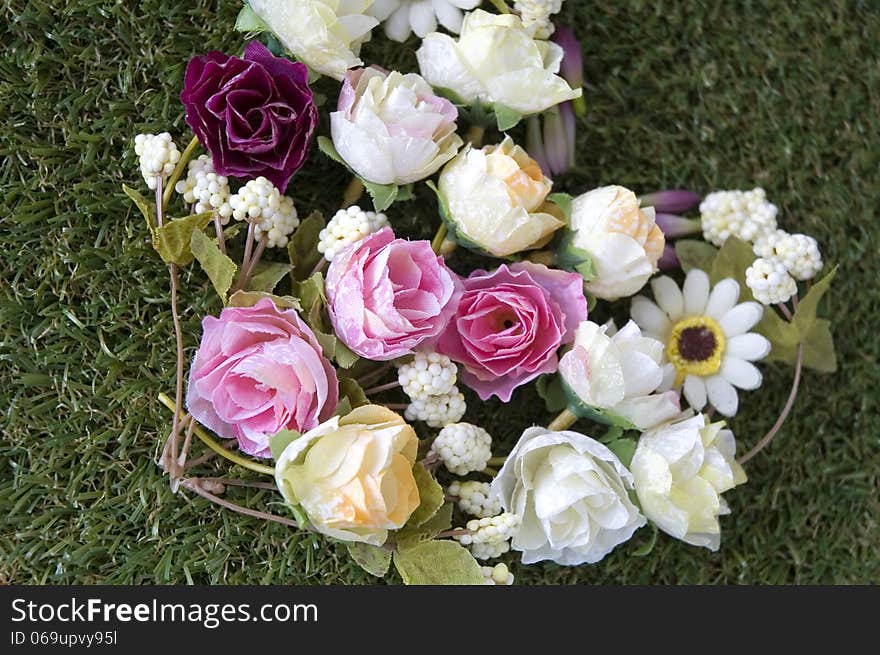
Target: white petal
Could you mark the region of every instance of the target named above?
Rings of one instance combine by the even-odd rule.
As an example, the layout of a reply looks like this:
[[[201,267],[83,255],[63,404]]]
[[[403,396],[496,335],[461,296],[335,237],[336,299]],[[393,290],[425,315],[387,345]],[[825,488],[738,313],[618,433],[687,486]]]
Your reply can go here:
[[[652,280],[651,285],[656,303],[664,310],[671,320],[675,321],[682,316],[684,309],[683,295],[677,284],[669,276],[662,276]]]
[[[385,32],[389,39],[399,42],[405,42],[411,33],[408,4],[403,4],[389,17],[385,23]]]
[[[738,397],[736,389],[726,380],[720,375],[715,375],[705,379],[710,404],[718,410],[724,416],[731,417],[736,414],[738,406]]]
[[[667,362],[662,368],[663,374],[661,384],[657,387],[657,392],[662,392],[669,391],[674,385],[676,374],[673,364]]]
[[[459,34],[463,19],[463,12],[448,0],[432,0],[434,11],[440,24],[452,33]]]
[[[653,302],[642,296],[636,296],[632,301],[630,314],[632,318],[644,332],[660,337],[663,341],[671,329],[671,324],[666,314]]]
[[[771,345],[768,339],[761,335],[754,333],[747,333],[730,338],[727,342],[725,354],[729,356],[751,361],[761,360],[769,354],[771,349]]]
[[[763,308],[758,302],[745,302],[736,306],[728,312],[720,319],[719,324],[726,337],[731,337],[744,334],[761,320],[763,312]]]
[[[421,38],[431,32],[435,31],[437,26],[436,18],[431,0],[418,0],[411,4],[409,15],[409,22],[414,32]]]
[[[399,8],[402,3],[401,0],[377,0],[369,7],[369,13],[375,17],[380,21],[386,20],[393,12]]]
[[[692,408],[698,411],[702,410],[706,404],[707,398],[707,389],[703,378],[695,375],[687,375],[684,380],[683,393],[689,404]]]
[[[701,315],[704,313],[708,299],[710,284],[708,275],[703,271],[699,269],[692,269],[687,275],[683,286],[684,306],[684,312],[686,316]]]
[[[738,358],[728,356],[724,358],[719,374],[736,387],[745,390],[753,390],[760,387],[762,380],[762,374],[753,364]]]
[[[736,281],[730,278],[726,278],[715,285],[711,293],[704,313],[718,321],[729,311],[734,307],[738,299],[740,290],[739,285]]]

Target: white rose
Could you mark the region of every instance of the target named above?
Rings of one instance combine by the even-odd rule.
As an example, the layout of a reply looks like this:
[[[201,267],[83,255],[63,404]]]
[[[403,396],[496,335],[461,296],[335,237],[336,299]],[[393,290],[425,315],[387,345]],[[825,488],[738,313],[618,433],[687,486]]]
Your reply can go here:
[[[631,468],[638,497],[646,516],[663,531],[690,544],[717,550],[720,544],[720,528],[718,517],[729,513],[729,509],[720,494],[748,480],[745,473],[735,458],[736,445],[732,431],[723,429],[724,422],[709,423],[704,415],[697,416],[659,427],[642,435],[631,463]]]
[[[439,190],[447,209],[447,218],[456,236],[465,242],[469,241],[494,256],[503,257],[528,249],[540,247],[546,243],[555,231],[565,224],[561,217],[549,212],[559,212],[555,205],[545,202],[552,186],[551,181],[544,176],[538,164],[507,136],[501,144],[475,149],[468,146],[445,167],[439,178]]]
[[[638,199],[632,191],[620,186],[604,186],[573,198],[570,232],[566,239],[563,256],[569,255],[576,259],[577,250],[584,251],[591,261],[594,278],[585,285],[589,292],[607,301],[630,296],[638,292],[657,269],[657,263],[664,250],[665,240],[662,230],[655,223],[655,213],[652,207],[640,208]]]
[[[520,528],[512,543],[512,548],[523,552],[522,562],[527,564],[550,559],[564,566],[598,562],[613,549],[630,538],[646,521],[629,498],[628,491],[632,486],[632,477],[612,451],[594,439],[572,431],[551,432],[541,427],[532,427],[525,431],[491,486],[493,497],[499,498],[505,511],[516,514],[521,520]]]
[[[417,53],[421,73],[433,87],[449,88],[469,104],[478,99],[485,104],[499,103],[525,115],[538,113],[564,101],[580,97],[582,93],[581,89],[574,90],[557,74],[563,54],[562,48],[555,43],[533,39],[526,30],[520,18],[513,14],[496,15],[478,9],[465,16],[458,41],[446,34],[434,32],[426,35]]]
[[[374,67],[347,72],[339,98],[338,110],[330,115],[334,146],[340,155],[359,176],[373,183],[403,185],[426,178],[455,156],[463,142],[456,132],[457,109],[451,102],[434,94],[430,86],[417,74],[386,73]]]
[[[372,4],[374,0],[247,0],[251,8],[287,48],[311,69],[339,80],[343,80],[346,70],[364,64],[357,56],[362,42],[369,39],[371,29],[378,24],[377,18],[363,14]]]
[[[560,360],[559,371],[570,392],[586,405],[614,418],[620,417],[640,430],[646,430],[681,414],[678,392],[655,393],[663,380],[664,345],[655,339],[643,337],[638,326],[631,320],[613,336],[608,334],[609,326],[600,326],[590,321],[584,321],[578,326],[573,347]]]

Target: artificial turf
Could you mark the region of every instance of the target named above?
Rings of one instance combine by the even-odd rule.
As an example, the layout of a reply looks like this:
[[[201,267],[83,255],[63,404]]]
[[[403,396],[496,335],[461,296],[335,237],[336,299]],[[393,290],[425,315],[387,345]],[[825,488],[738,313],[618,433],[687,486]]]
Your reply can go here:
[[[178,96],[187,59],[212,48],[238,53],[243,38],[232,30],[238,2],[12,0],[4,3],[0,68],[0,511],[0,583],[356,583],[376,581],[350,562],[343,547],[173,494],[154,461],[170,418],[155,396],[173,388],[174,353],[166,269],[148,243],[144,222],[120,191],[121,183],[142,186],[130,142],[137,132],[170,130],[181,146],[188,140]],[[588,114],[579,124],[577,167],[555,181],[557,188],[573,193],[614,182],[642,191],[685,186],[701,192],[761,185],[780,208],[781,227],[814,235],[840,271],[823,310],[834,322],[840,372],[832,376],[807,372],[794,413],[770,448],[748,465],[749,484],[728,494],[733,513],[723,519],[722,549],[715,554],[661,536],[647,557],[632,556],[651,534],[647,529],[595,566],[512,565],[519,583],[880,583],[880,417],[877,400],[878,199],[880,195],[880,11],[874,3],[841,1],[703,2],[568,0],[564,14],[583,40]],[[524,427],[550,419],[532,390],[519,391],[509,406],[470,397],[468,419],[487,425],[503,454]],[[789,367],[768,365],[762,390],[743,394],[743,410],[731,423],[743,448],[752,445],[774,420],[792,381]],[[335,210],[348,176],[316,151],[290,187],[301,213]],[[186,270],[181,301],[190,355],[195,346],[201,317],[220,308],[202,272]],[[438,222],[434,198],[422,187],[416,201],[395,205],[389,213],[398,233],[430,238]],[[401,46],[378,37],[364,48],[364,60],[413,71],[415,40]],[[275,493],[230,491],[229,496],[253,506],[284,512]],[[450,263],[463,272],[473,261],[456,253]],[[335,86],[325,80],[318,88],[334,99]]]

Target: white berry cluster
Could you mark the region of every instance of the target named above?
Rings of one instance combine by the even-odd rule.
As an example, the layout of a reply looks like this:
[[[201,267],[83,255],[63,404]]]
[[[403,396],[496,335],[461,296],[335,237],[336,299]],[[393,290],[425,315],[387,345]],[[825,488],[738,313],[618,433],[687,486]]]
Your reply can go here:
[[[250,181],[235,194],[229,198],[229,204],[232,209],[232,216],[237,220],[246,220],[254,224],[255,228],[254,236],[259,242],[265,233],[268,247],[286,247],[289,236],[299,224],[297,213],[291,198],[281,195],[280,191],[265,177],[260,177]]]
[[[147,186],[151,189],[156,189],[157,183],[157,177],[165,177],[171,174],[180,158],[180,153],[168,132],[164,132],[158,135],[150,134],[138,134],[135,138],[135,152],[139,158],[140,169]]]
[[[405,411],[405,418],[409,421],[424,421],[431,427],[440,428],[459,421],[466,411],[466,405],[464,396],[454,385],[448,393],[413,399]]]
[[[776,259],[761,258],[756,259],[746,270],[746,284],[753,294],[756,300],[763,304],[768,305],[786,302],[797,292],[797,284],[780,261]]]
[[[223,225],[228,224],[233,211],[229,203],[230,191],[227,177],[218,175],[214,170],[211,158],[207,155],[201,155],[196,159],[189,161],[187,177],[177,182],[175,190],[183,196],[185,202],[193,206],[195,213],[215,211],[219,214]]]
[[[498,515],[469,521],[466,525],[468,533],[453,537],[464,546],[468,546],[473,556],[478,559],[488,559],[495,558],[510,550],[510,540],[516,533],[519,528],[521,521],[520,517],[511,513],[503,513]]]
[[[440,395],[449,393],[455,384],[457,377],[457,367],[447,356],[432,352],[417,352],[413,360],[403,364],[398,369],[398,380],[405,393],[412,399],[423,399],[429,396]]]
[[[502,509],[500,499],[490,496],[490,483],[475,481],[465,481],[461,482],[456,480],[451,483],[448,488],[448,494],[457,499],[457,505],[462,512],[480,518],[490,517],[500,513]]]
[[[719,191],[708,194],[700,205],[701,219],[704,239],[720,247],[731,235],[750,242],[771,231],[776,229],[776,216],[779,208],[767,201],[765,191],[759,187],[749,191]]]
[[[556,29],[551,20],[551,16],[561,11],[563,0],[515,0],[514,9],[520,16],[526,29],[536,39],[548,39]]]
[[[514,584],[514,576],[509,570],[505,563],[499,563],[492,567],[486,566],[481,566],[481,572],[486,579],[484,583],[486,585],[508,586]]]
[[[357,206],[353,205],[345,209],[339,209],[319,235],[318,251],[323,254],[327,261],[332,261],[334,257],[346,247],[363,239],[370,234],[378,231],[389,224],[386,214],[364,211]]]
[[[492,439],[488,432],[479,426],[467,423],[454,423],[445,426],[438,434],[432,444],[429,452],[439,456],[447,469],[453,474],[462,475],[485,469],[491,456]]]
[[[754,244],[754,253],[760,257],[778,260],[796,280],[805,281],[813,278],[823,266],[821,254],[819,250],[817,241],[812,237],[802,234],[789,234],[782,230],[774,230],[758,238]]]

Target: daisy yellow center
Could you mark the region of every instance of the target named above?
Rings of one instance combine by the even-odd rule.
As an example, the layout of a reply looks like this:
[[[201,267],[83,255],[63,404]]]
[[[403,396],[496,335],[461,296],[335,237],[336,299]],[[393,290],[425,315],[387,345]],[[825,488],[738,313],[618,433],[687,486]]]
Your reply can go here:
[[[666,347],[666,353],[676,372],[675,386],[681,385],[686,375],[693,375],[704,377],[714,374],[720,369],[726,342],[724,334],[719,324],[709,316],[693,316],[682,319],[675,324]]]

